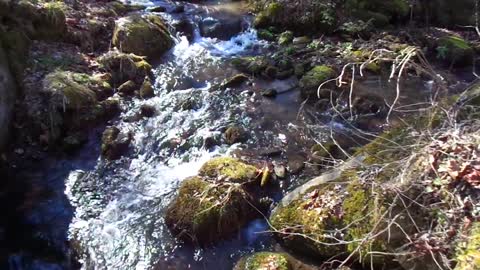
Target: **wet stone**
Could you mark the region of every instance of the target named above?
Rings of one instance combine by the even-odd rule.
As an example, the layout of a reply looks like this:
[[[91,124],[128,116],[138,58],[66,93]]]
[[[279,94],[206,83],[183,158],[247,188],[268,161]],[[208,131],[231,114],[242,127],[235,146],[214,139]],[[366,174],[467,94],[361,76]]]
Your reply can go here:
[[[118,87],[118,92],[122,95],[133,95],[137,87],[137,86],[134,81],[130,80],[129,80]]]
[[[153,12],[166,12],[166,8],[161,6],[159,6],[157,7],[151,8],[150,11]]]
[[[260,94],[265,97],[273,98],[277,96],[278,93],[277,92],[275,89],[264,89],[266,90],[261,90]]]
[[[287,165],[289,173],[296,174],[303,170],[305,166],[305,163],[306,159],[302,156],[298,155],[294,155],[296,156],[289,157],[288,163]]]
[[[120,158],[127,151],[130,144],[133,135],[129,132],[122,132],[116,127],[107,127],[102,136],[102,140],[101,151],[103,157],[109,160],[115,160]]]
[[[155,115],[156,111],[155,107],[151,105],[150,105],[145,104],[140,107],[140,114],[145,117],[153,117]]]
[[[244,129],[240,127],[236,126],[231,126],[233,127],[230,127],[225,131],[224,136],[226,142],[231,145],[236,143],[245,141],[246,137],[246,133]]]

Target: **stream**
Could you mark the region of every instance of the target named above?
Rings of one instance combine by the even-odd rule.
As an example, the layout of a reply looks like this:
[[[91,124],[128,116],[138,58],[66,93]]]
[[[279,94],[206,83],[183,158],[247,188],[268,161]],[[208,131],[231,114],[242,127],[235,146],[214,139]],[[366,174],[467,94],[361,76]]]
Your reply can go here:
[[[181,181],[196,174],[203,163],[215,156],[232,155],[241,156],[260,167],[265,160],[286,164],[294,160],[306,161],[305,155],[316,140],[325,141],[332,131],[356,141],[348,126],[304,104],[297,90],[292,88],[297,82],[296,78],[279,81],[265,81],[255,78],[252,83],[233,89],[219,90],[218,85],[228,78],[239,73],[229,62],[233,57],[263,55],[271,49],[269,42],[259,40],[255,31],[250,25],[252,18],[247,12],[244,2],[204,4],[181,3],[185,6],[185,13],[162,13],[163,17],[171,24],[187,18],[194,24],[194,35],[190,42],[185,35],[177,34],[175,47],[158,60],[155,70],[155,97],[148,100],[122,99],[123,114],[110,123],[124,132],[132,132],[134,139],[128,154],[115,162],[106,162],[100,158],[100,138],[105,126],[91,131],[89,143],[69,158],[46,160],[25,174],[35,186],[41,186],[43,195],[24,222],[34,227],[34,238],[46,240],[49,247],[37,246],[30,249],[41,254],[42,249],[55,250],[56,255],[37,256],[21,251],[9,258],[9,269],[95,269],[231,269],[238,258],[256,251],[277,249],[274,239],[267,233],[268,227],[264,220],[254,220],[236,238],[205,249],[187,246],[175,240],[164,224],[164,211],[175,195]],[[198,21],[223,12],[241,18],[245,29],[228,40],[202,37],[198,28]],[[281,189],[275,199],[279,200],[288,191],[305,182],[319,171],[306,168],[302,173],[280,180]],[[243,127],[248,133],[248,141],[229,145],[221,142],[223,132],[231,125]],[[154,117],[127,122],[145,104],[153,106],[156,110]],[[259,90],[273,88],[280,93],[275,99],[260,96]],[[170,2],[135,1],[140,4],[173,8]],[[265,157],[261,153],[281,148],[283,154],[273,157]]]

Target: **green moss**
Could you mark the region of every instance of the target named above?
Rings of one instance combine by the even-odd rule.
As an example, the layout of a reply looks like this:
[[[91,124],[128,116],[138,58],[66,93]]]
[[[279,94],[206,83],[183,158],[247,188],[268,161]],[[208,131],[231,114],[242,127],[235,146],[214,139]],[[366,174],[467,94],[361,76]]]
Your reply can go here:
[[[270,219],[271,225],[277,230],[288,233],[293,233],[292,235],[284,234],[279,235],[285,245],[299,252],[312,256],[324,258],[328,258],[332,256],[339,256],[339,258],[345,255],[345,245],[339,244],[331,238],[327,237],[330,230],[343,227],[341,221],[334,213],[334,209],[341,203],[341,196],[337,196],[333,191],[335,187],[327,184],[314,188],[308,192],[318,192],[319,196],[325,195],[325,199],[329,200],[330,206],[328,207],[312,205],[311,198],[308,197],[308,193],[304,194],[304,198],[299,199],[277,209],[272,215]]]
[[[301,89],[302,96],[312,96],[316,95],[316,92],[319,86],[324,82],[335,77],[336,73],[331,67],[323,65],[319,66],[316,66],[305,74],[300,80],[299,85]]]
[[[132,53],[149,57],[158,57],[172,47],[174,43],[171,37],[167,27],[161,18],[155,15],[150,15],[143,17],[137,15],[133,15],[128,17],[120,19],[116,24],[112,40],[113,45],[123,52]]]
[[[184,180],[179,190],[178,196],[172,203],[167,210],[166,217],[166,222],[169,227],[178,237],[190,242],[195,242],[201,245],[208,245],[221,239],[226,238],[237,232],[255,215],[252,208],[249,203],[251,199],[247,193],[239,186],[231,185],[226,186],[213,184],[203,180],[199,177],[195,177]]]
[[[282,33],[281,33],[278,39],[278,44],[283,46],[286,45],[287,45],[292,42],[293,38],[293,32],[291,31],[286,31]]]
[[[237,270],[261,270],[265,269],[286,270],[290,270],[293,268],[289,262],[288,257],[284,254],[280,253],[268,252],[258,252],[246,258],[244,267]]]
[[[117,84],[121,84],[129,80],[133,80],[139,83],[143,81],[145,77],[149,75],[152,68],[150,64],[142,57],[138,56],[134,54],[129,54],[123,53],[116,51],[111,51],[106,54],[100,57],[98,61],[102,66],[105,69],[113,75],[113,82]]]
[[[258,75],[264,71],[268,66],[268,61],[264,58],[266,57],[259,56],[255,57],[244,57],[233,59],[231,63],[234,66],[241,71],[247,73],[247,74]]]
[[[457,264],[454,270],[476,270],[480,269],[480,222],[474,222],[472,226],[471,230],[466,241],[459,244],[458,250],[456,258]]]
[[[260,39],[263,39],[269,41],[273,41],[275,40],[275,36],[271,31],[263,29],[262,29],[258,31],[257,34]]]
[[[50,101],[51,105],[57,108],[71,109],[76,110],[93,105],[97,101],[95,92],[90,89],[87,84],[90,80],[89,76],[85,74],[81,74],[63,71],[57,71],[47,75],[43,81],[43,90],[51,95]]]
[[[242,183],[251,180],[255,179],[257,175],[257,168],[253,166],[244,163],[237,159],[229,157],[221,157],[212,159],[204,164],[201,168],[199,172],[199,176],[205,176],[213,178],[224,177],[235,183]]]
[[[456,36],[447,36],[439,40],[437,50],[438,58],[445,60],[450,65],[464,65],[472,63],[472,61],[474,54],[474,50],[465,40],[460,37]]]

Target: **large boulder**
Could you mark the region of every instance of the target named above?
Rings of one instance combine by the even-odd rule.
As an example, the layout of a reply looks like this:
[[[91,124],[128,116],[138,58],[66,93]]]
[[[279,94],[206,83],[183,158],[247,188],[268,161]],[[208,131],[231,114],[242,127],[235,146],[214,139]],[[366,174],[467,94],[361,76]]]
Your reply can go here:
[[[16,85],[13,77],[10,71],[9,64],[7,60],[7,57],[0,43],[0,125],[2,128],[0,132],[0,152],[5,145],[7,141],[10,128],[13,107],[15,102],[16,94]]]
[[[241,228],[257,216],[258,212],[254,209],[255,201],[249,192],[245,189],[244,184],[256,179],[256,168],[233,158],[215,158],[203,165],[198,176],[184,180],[175,199],[167,209],[165,220],[167,225],[176,237],[190,243],[198,244],[202,246],[212,244],[222,239],[226,239],[239,232]]]
[[[172,47],[174,43],[166,24],[160,17],[152,14],[143,16],[136,14],[116,20],[112,43],[121,51],[127,53],[131,53],[152,58],[160,57],[164,53]]]

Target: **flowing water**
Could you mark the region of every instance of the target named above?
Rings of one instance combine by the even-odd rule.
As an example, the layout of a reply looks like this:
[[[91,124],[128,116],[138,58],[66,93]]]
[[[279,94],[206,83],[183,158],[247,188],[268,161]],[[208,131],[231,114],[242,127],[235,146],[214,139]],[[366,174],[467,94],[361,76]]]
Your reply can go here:
[[[329,117],[303,106],[298,91],[289,91],[296,79],[268,82],[256,79],[253,84],[232,90],[218,90],[218,85],[225,79],[238,73],[228,62],[234,57],[265,54],[269,49],[269,44],[258,40],[255,30],[248,27],[227,41],[201,37],[196,26],[193,41],[189,41],[186,36],[176,35],[177,45],[160,60],[155,70],[155,97],[148,100],[123,100],[124,113],[111,124],[134,134],[133,144],[126,156],[115,162],[107,163],[99,157],[101,129],[91,131],[89,143],[80,152],[69,158],[52,160],[42,163],[40,168],[29,175],[35,185],[41,186],[50,193],[36,205],[26,220],[38,230],[36,237],[48,239],[50,248],[69,255],[68,240],[76,252],[83,269],[230,269],[241,256],[256,251],[274,249],[274,240],[265,232],[268,228],[263,220],[254,220],[235,238],[206,249],[185,246],[175,240],[165,226],[163,218],[165,207],[169,204],[182,180],[196,174],[201,165],[214,156],[240,154],[257,164],[263,162],[259,154],[261,149],[283,149],[284,153],[278,161],[283,162],[300,152],[306,152],[314,138],[321,141],[321,134],[328,135],[331,129],[339,133],[348,133],[347,128]],[[225,12],[242,17],[246,26],[251,20],[241,3],[215,4],[198,5],[186,3],[186,13],[165,15],[170,23],[186,18],[195,23],[213,13]],[[38,260],[21,253],[9,259],[10,269],[68,269],[74,265],[56,263],[54,258]],[[231,125],[242,126],[249,132],[249,139],[245,144],[206,146],[206,139],[220,140],[224,130]],[[154,117],[134,122],[122,120],[133,116],[143,104],[153,105],[157,112]],[[281,182],[284,192],[309,179],[307,173]],[[267,99],[257,93],[260,88],[274,88],[283,93],[275,99]],[[150,6],[161,5],[170,8],[172,3],[137,1]],[[300,107],[304,112],[299,115]]]

